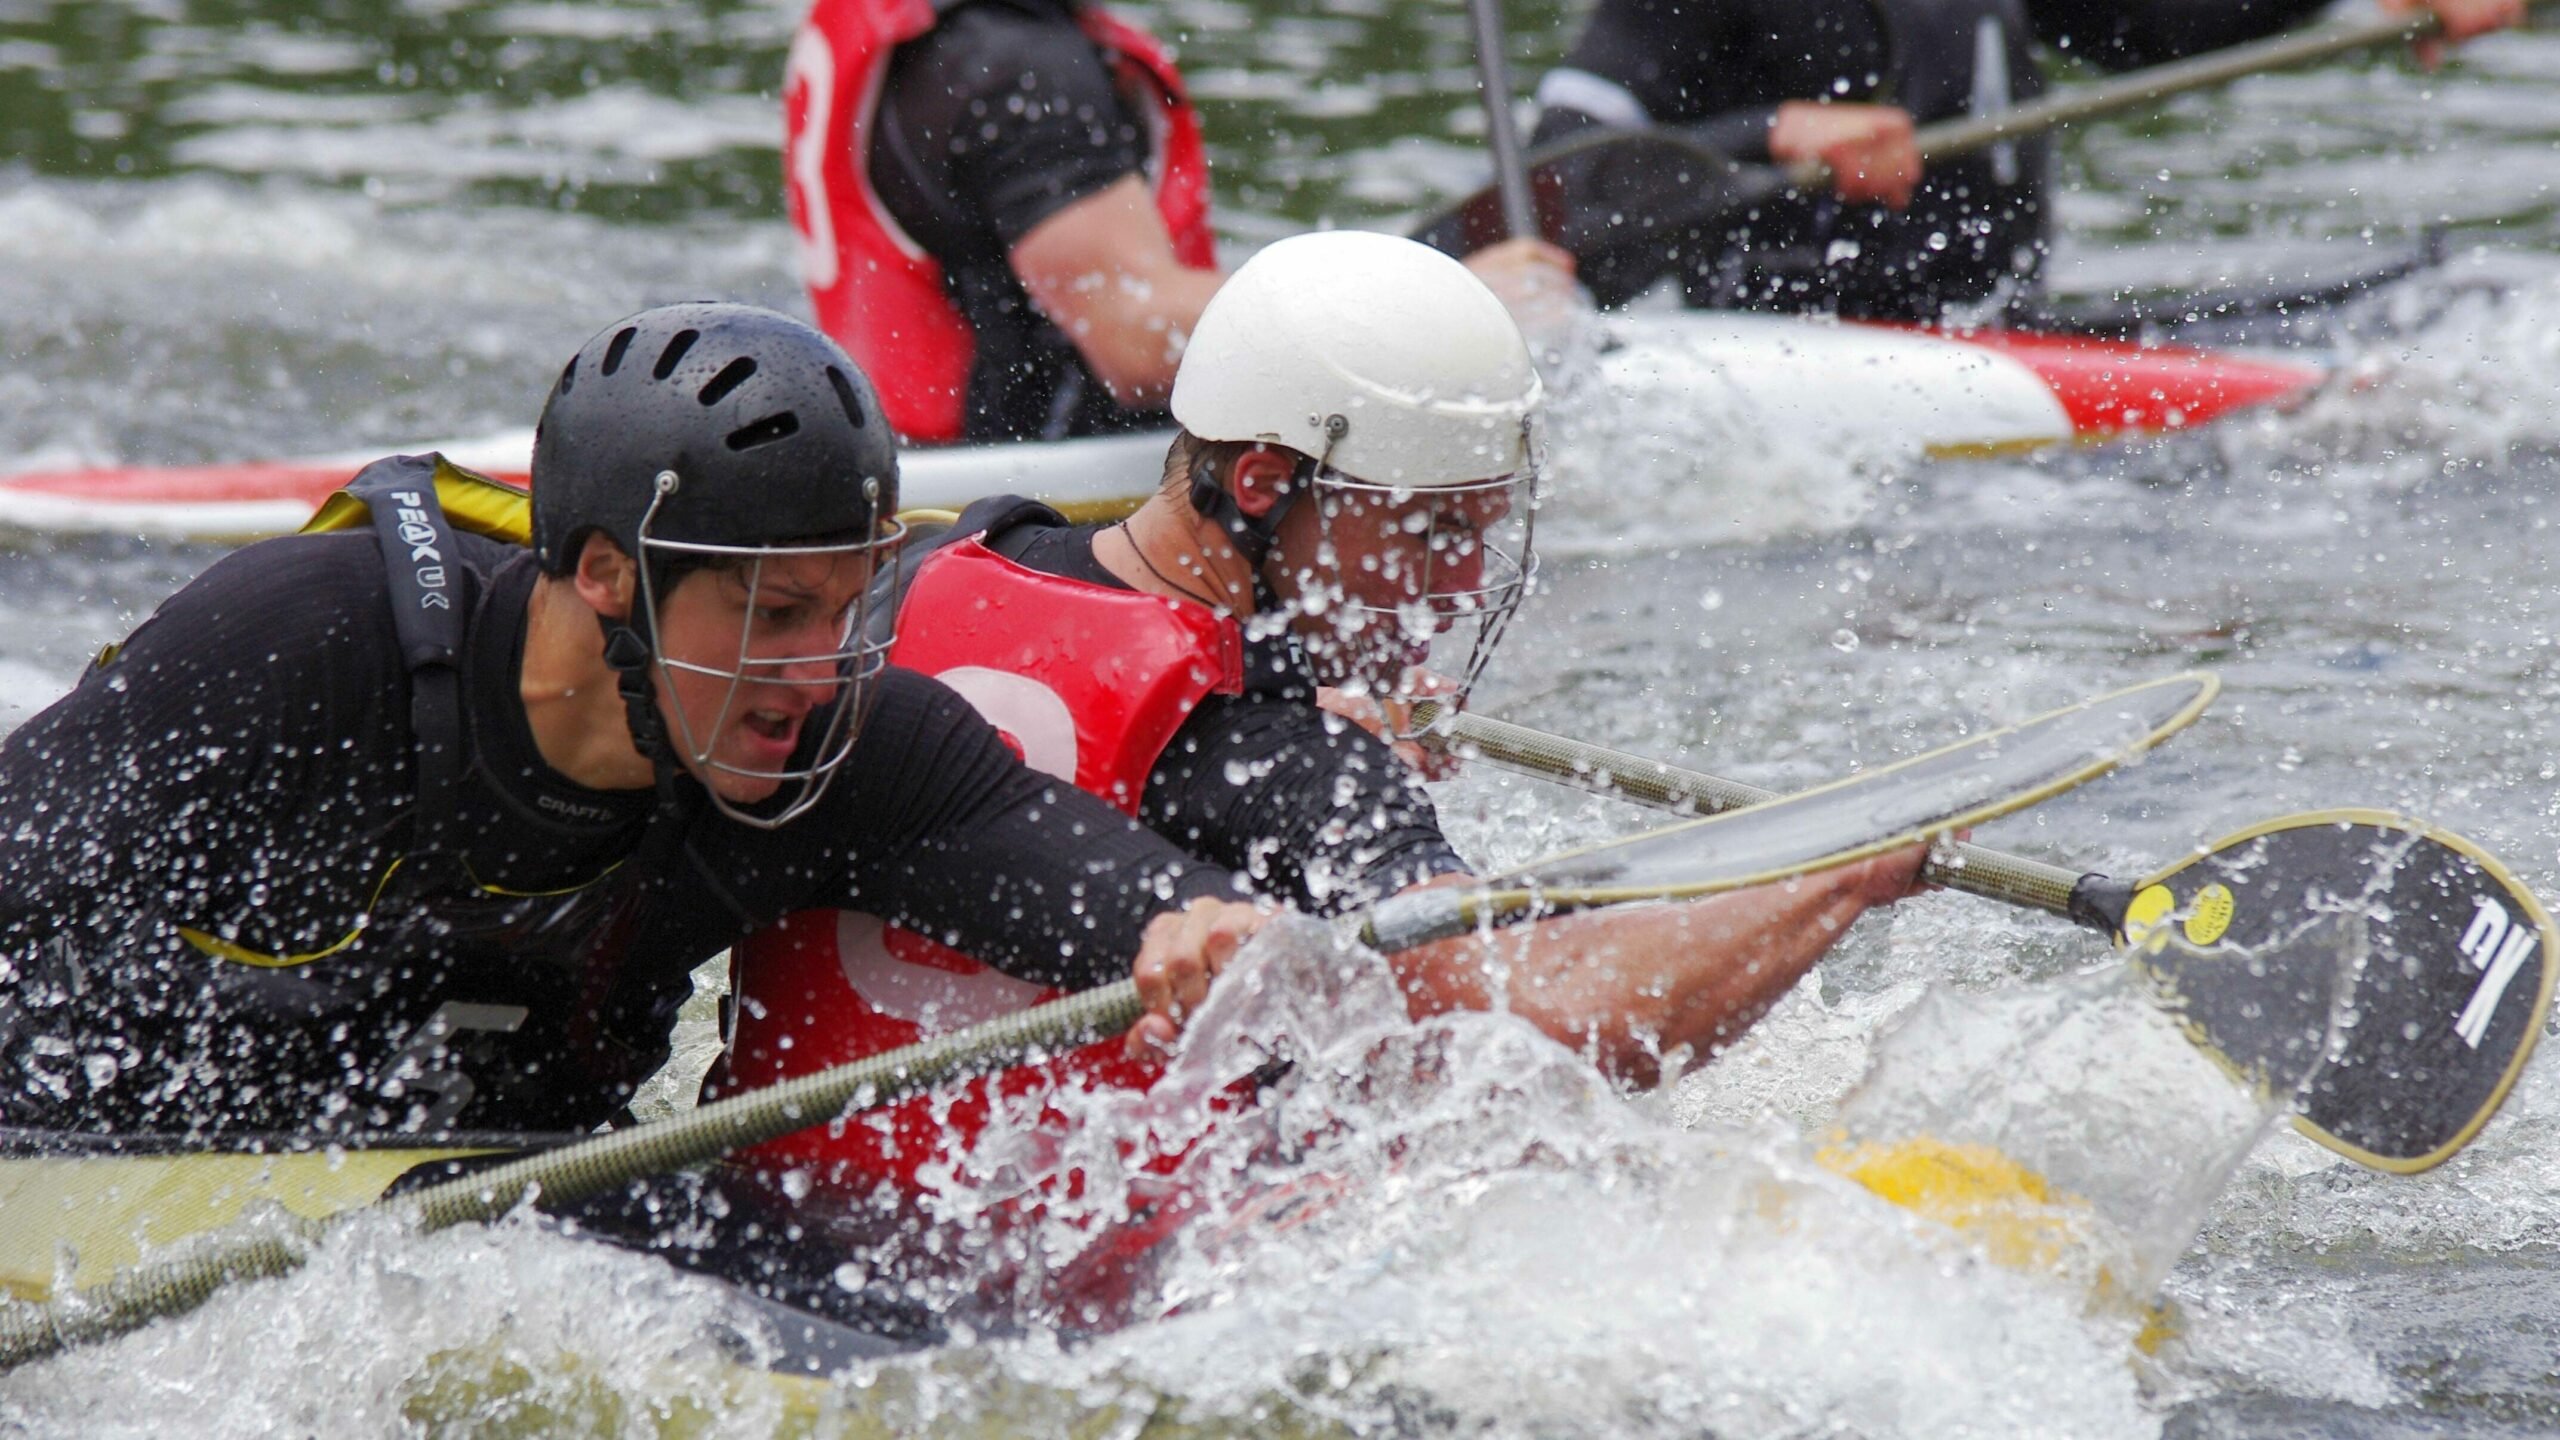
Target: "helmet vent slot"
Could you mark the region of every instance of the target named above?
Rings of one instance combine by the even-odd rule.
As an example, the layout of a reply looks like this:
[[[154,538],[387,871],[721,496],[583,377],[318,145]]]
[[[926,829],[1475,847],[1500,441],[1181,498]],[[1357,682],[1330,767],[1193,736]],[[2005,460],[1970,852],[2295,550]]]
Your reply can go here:
[[[607,349],[600,368],[602,375],[611,376],[618,371],[636,334],[636,328],[626,327],[614,336]]]
[[[557,383],[557,393],[565,395],[574,387],[577,365],[577,357],[573,357],[564,367]]]
[[[850,423],[857,429],[864,428],[867,422],[861,402],[848,378],[837,367],[829,366],[825,372]]]
[[[699,331],[689,328],[678,332],[670,339],[658,358],[653,370],[653,379],[660,381],[669,378],[699,337]]]
[[[754,359],[740,356],[724,367],[698,392],[698,400],[705,407],[716,405],[734,392],[756,373],[757,365]]]
[[[731,432],[724,441],[731,451],[743,451],[787,438],[797,432],[799,425],[795,412],[784,411],[760,419]]]

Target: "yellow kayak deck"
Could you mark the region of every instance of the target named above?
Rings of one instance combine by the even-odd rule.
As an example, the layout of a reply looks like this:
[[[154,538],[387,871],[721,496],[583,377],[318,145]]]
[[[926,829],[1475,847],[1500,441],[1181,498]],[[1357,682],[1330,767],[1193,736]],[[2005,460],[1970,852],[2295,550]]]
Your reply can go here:
[[[145,1254],[223,1227],[269,1206],[309,1219],[320,1219],[374,1202],[403,1174],[420,1164],[514,1148],[501,1142],[419,1146],[244,1150],[106,1150],[0,1154],[0,1292],[22,1299],[44,1301],[65,1286],[81,1289],[104,1282]]]

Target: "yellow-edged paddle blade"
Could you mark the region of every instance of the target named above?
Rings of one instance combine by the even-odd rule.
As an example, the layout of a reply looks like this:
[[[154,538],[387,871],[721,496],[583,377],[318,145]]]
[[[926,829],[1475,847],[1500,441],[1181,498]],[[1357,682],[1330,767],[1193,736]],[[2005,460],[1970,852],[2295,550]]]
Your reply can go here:
[[[1487,920],[1506,922],[1544,912],[1716,894],[1832,868],[1940,836],[2030,806],[2106,773],[2194,721],[2219,690],[2212,675],[2192,671],[2120,690],[1821,788],[1555,856],[1498,877],[1481,889],[1438,888],[1406,892],[1371,909],[1360,926],[1362,941],[1387,952],[1466,931]]]
[[[1498,878],[1496,885],[1538,889],[1553,903],[1585,905],[1669,895],[1700,895],[1761,884],[1856,861],[2024,809],[2104,774],[2193,722],[2219,690],[2215,676],[2190,672],[2123,689],[1839,782],[1769,802],[1552,857]]]
[[[2313,923],[2362,922],[2365,956],[2335,1053],[2302,1090],[2297,1129],[2365,1166],[2401,1174],[2428,1170],[2459,1150],[2489,1121],[2519,1076],[2545,1023],[2560,965],[2560,937],[2543,905],[2494,857],[2460,836],[2381,810],[2334,810],[2284,817],[2242,831],[2144,881],[2125,916],[2126,948],[2196,1040],[2242,1075],[2285,1070],[2296,1026],[2282,1022],[2321,992],[2326,980],[2263,957],[2315,952],[2278,944]],[[2171,934],[2205,950],[2198,954],[2164,942]],[[2225,958],[2242,950],[2261,958],[2241,965]]]

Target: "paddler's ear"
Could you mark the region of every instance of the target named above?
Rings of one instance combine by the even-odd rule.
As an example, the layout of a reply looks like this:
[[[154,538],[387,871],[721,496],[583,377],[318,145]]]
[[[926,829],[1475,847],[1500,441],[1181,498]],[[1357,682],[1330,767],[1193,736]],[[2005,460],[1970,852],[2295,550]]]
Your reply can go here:
[[[610,619],[626,620],[631,616],[638,574],[632,560],[601,531],[592,531],[584,538],[572,579],[580,599],[600,615]]]
[[[1297,468],[1296,457],[1287,452],[1256,444],[1240,452],[1232,462],[1228,488],[1241,512],[1250,519],[1259,519],[1269,514],[1280,501]]]

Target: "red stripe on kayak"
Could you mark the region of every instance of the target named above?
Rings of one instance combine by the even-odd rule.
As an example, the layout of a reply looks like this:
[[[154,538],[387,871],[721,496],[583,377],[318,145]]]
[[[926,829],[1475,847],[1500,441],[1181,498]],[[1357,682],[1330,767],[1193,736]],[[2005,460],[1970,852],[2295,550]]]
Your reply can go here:
[[[2302,399],[2327,378],[2327,371],[2317,365],[2167,345],[2150,345],[2028,332],[1984,329],[1925,332],[2006,355],[2030,369],[2054,392],[2079,436],[2171,430],[2207,423],[2240,410]]]

